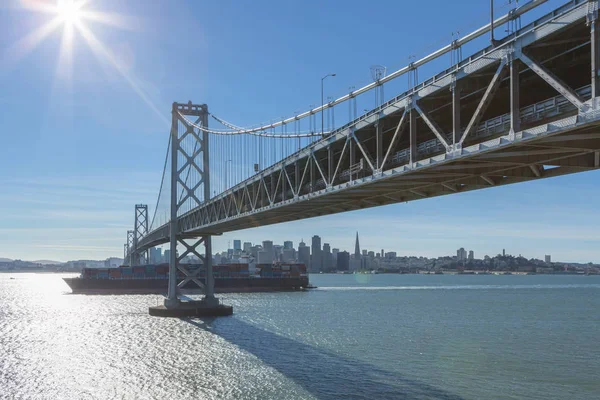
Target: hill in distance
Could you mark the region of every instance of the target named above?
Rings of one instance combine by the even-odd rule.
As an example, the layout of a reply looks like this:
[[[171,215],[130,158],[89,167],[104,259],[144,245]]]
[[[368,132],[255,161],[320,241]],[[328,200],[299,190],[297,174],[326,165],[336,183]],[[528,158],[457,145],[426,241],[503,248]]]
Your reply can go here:
[[[49,260],[36,260],[31,262],[38,263],[39,263],[47,265],[55,265],[64,264],[64,262]]]

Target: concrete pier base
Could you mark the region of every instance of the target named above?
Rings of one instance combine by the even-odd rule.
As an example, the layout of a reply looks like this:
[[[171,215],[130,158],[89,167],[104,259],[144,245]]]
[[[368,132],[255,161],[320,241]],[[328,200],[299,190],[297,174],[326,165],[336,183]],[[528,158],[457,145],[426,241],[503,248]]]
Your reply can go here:
[[[221,304],[214,297],[213,300],[203,299],[199,301],[179,301],[177,304],[156,306],[149,307],[149,313],[151,316],[164,317],[172,317],[176,318],[187,317],[213,317],[228,316],[233,314],[233,307]]]

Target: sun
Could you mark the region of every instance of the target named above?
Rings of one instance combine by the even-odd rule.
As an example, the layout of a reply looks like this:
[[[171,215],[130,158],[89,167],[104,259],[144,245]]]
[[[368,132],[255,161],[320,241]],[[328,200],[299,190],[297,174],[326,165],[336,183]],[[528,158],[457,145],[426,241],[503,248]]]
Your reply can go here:
[[[100,63],[108,63],[121,75],[133,90],[154,112],[168,127],[171,123],[155,105],[140,85],[135,75],[125,68],[113,51],[102,42],[92,30],[92,26],[102,25],[125,30],[135,30],[138,25],[136,18],[128,17],[111,12],[100,11],[89,6],[94,0],[17,0],[25,10],[37,13],[43,13],[50,16],[49,20],[30,32],[10,46],[4,52],[0,52],[0,68],[12,68],[55,32],[62,29],[62,37],[57,61],[56,76],[66,77],[68,83],[72,82],[73,64],[73,57],[75,45],[75,37],[82,39]]]
[[[57,15],[63,23],[71,25],[78,23],[82,17],[82,13],[81,9],[84,1],[66,0],[58,0],[56,10]]]

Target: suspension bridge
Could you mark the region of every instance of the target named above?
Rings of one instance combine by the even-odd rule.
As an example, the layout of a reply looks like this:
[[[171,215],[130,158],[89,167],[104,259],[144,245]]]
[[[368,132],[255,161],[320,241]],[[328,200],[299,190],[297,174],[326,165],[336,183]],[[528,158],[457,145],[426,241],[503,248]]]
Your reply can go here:
[[[254,127],[239,127],[211,113],[206,104],[174,103],[169,144],[157,204],[151,219],[146,205],[136,205],[134,230],[128,232],[125,256],[128,264],[146,264],[148,248],[170,242],[169,290],[162,311],[186,312],[180,297],[180,287],[192,280],[205,290],[201,306],[221,307],[213,291],[211,236],[237,230],[331,214],[557,176],[600,168],[600,27],[598,17],[598,0],[572,0],[525,26],[519,24],[521,17],[547,0],[532,0],[431,54],[342,97],[289,118]],[[421,82],[417,81],[419,67],[451,53],[452,66]],[[409,89],[383,103],[383,86],[403,75],[411,77]],[[492,44],[463,59],[461,46],[491,32]],[[379,105],[359,116],[356,111],[356,98],[368,92],[376,92]],[[196,255],[206,267],[206,277],[202,279],[179,263],[187,255]],[[352,118],[345,125],[334,128],[334,112],[345,102]],[[494,26],[507,26],[505,37],[493,40]],[[317,117],[327,120],[328,130],[318,129]],[[209,118],[224,128],[209,128]],[[185,275],[183,281],[177,282],[178,270]]]

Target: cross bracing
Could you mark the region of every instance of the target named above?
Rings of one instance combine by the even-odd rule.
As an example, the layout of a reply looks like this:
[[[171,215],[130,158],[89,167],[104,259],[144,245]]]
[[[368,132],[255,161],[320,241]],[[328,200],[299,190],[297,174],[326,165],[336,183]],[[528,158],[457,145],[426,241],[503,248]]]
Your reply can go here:
[[[178,216],[178,235],[189,238],[281,222],[527,181],[594,169],[599,167],[600,136],[598,132],[597,78],[598,54],[598,34],[596,14],[589,11],[591,2],[574,0],[496,43],[463,60],[321,138],[296,149],[291,146],[272,157],[275,162],[262,164],[257,172],[204,198],[196,205]],[[139,246],[145,248],[166,242],[169,237],[169,225],[152,225],[152,231],[139,241]],[[195,122],[184,118],[183,125]]]

